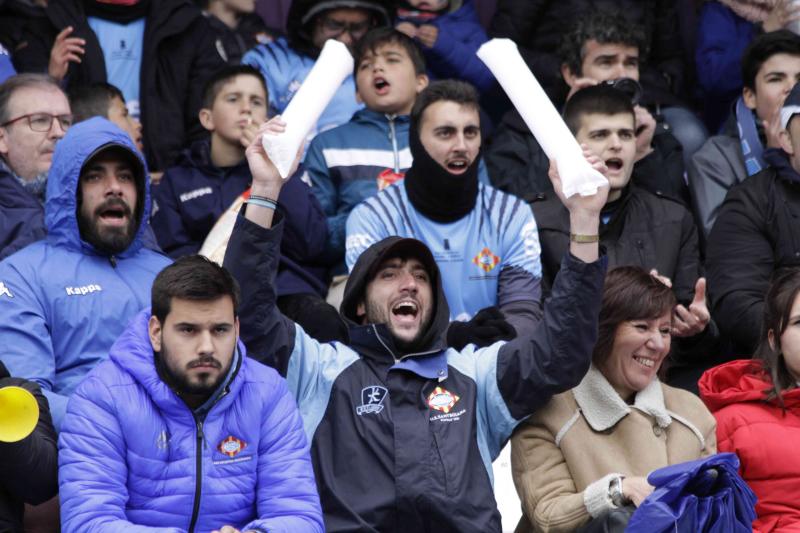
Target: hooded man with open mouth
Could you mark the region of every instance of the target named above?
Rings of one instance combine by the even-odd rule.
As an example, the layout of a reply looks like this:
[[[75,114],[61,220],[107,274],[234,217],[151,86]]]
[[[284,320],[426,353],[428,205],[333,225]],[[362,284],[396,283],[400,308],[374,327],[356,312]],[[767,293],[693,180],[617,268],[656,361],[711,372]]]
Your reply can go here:
[[[90,370],[108,357],[109,349],[132,317],[148,303],[151,284],[157,273],[171,260],[147,247],[150,201],[147,168],[143,158],[128,134],[106,119],[96,117],[72,126],[56,146],[48,178],[45,208],[46,238],[19,251],[0,263],[0,281],[6,290],[0,292],[0,336],[3,340],[3,361],[13,374],[37,382],[48,399],[55,426],[59,430],[69,397]]]

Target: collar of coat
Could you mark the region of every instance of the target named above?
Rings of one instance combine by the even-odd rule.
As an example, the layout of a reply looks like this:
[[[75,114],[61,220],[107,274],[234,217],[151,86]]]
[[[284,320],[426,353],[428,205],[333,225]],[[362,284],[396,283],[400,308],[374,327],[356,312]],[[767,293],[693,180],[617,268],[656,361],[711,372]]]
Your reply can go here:
[[[633,406],[628,405],[617,393],[600,371],[592,364],[588,372],[579,385],[572,390],[577,403],[587,422],[594,431],[604,431],[609,429],[631,412],[632,407],[654,417],[659,427],[666,428],[671,424],[672,418],[665,405],[663,393],[660,381],[656,378],[645,388],[636,394]]]

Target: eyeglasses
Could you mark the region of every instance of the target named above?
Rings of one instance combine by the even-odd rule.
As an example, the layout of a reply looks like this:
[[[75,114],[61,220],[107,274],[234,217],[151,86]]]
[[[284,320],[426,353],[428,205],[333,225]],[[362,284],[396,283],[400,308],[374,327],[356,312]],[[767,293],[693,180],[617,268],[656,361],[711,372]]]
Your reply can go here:
[[[337,37],[346,32],[350,34],[353,38],[357,39],[363,36],[371,28],[372,23],[369,19],[361,22],[349,23],[326,17],[321,18],[321,24],[326,34],[332,37]]]
[[[1,124],[0,127],[5,127],[18,121],[26,119],[31,130],[38,132],[49,132],[53,125],[53,120],[58,120],[60,126],[65,132],[73,123],[73,115],[54,115],[47,113],[35,113],[21,116]]]

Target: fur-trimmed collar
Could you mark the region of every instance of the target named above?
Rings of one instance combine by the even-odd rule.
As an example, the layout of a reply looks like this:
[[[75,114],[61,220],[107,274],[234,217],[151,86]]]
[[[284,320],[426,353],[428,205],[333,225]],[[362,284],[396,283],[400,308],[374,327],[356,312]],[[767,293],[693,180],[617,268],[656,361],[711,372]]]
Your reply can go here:
[[[588,372],[579,385],[572,390],[577,403],[585,419],[592,429],[596,431],[604,431],[610,428],[631,412],[631,407],[620,397],[600,371],[592,364]],[[661,428],[666,428],[671,424],[672,418],[665,405],[663,393],[660,381],[656,377],[646,388],[636,394],[633,407],[654,417]]]

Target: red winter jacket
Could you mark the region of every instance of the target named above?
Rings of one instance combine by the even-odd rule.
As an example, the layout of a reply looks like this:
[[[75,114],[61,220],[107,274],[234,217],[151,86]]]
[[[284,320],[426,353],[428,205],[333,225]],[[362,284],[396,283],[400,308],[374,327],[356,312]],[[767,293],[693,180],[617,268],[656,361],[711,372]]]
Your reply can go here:
[[[741,462],[740,473],[758,497],[756,511],[758,516],[752,527],[755,532],[800,532],[800,454],[797,447],[800,440],[800,389],[793,389],[784,393],[785,414],[776,401],[765,401],[771,381],[758,361],[736,360],[705,371],[699,382],[700,396],[717,419],[718,452],[736,452]]]

